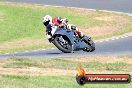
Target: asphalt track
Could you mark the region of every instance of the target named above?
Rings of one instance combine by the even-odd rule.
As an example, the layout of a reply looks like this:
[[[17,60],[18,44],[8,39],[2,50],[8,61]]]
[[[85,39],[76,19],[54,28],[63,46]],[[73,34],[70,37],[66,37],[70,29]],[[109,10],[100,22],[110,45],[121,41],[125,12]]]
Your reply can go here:
[[[91,55],[104,55],[102,56],[107,55],[132,55],[132,36],[128,36],[130,37],[126,37],[114,40],[105,41],[101,42],[97,42],[96,45],[96,50],[93,52],[76,51],[73,53],[64,53],[58,50],[59,49],[54,49],[40,50],[36,51],[24,52],[20,52],[12,54],[2,55],[0,55],[0,58],[16,57],[33,57],[31,58],[35,57],[33,58],[40,57],[79,57]]]
[[[3,1],[17,2],[32,3],[42,4],[51,5],[67,6],[70,7],[79,7],[83,8],[96,9],[101,10],[99,9],[104,10],[108,10],[121,12],[132,13],[132,0],[5,0]]]
[[[72,53],[63,53],[57,49],[56,48],[54,49],[40,50],[36,51],[24,52],[20,52],[12,54],[0,55],[0,58],[18,57],[35,57],[77,57],[81,56],[96,55],[132,55],[132,36],[128,36],[117,39],[113,39],[108,41],[98,42],[96,44],[96,50],[93,52],[87,52],[79,51]],[[53,1],[49,0],[50,1],[46,0],[10,0],[8,1],[16,2],[33,3],[42,4],[55,5],[68,6],[77,7],[93,9],[110,10],[118,11],[123,12],[132,13],[132,7],[131,5],[132,1],[130,0],[74,0],[76,1],[72,0],[51,0]]]

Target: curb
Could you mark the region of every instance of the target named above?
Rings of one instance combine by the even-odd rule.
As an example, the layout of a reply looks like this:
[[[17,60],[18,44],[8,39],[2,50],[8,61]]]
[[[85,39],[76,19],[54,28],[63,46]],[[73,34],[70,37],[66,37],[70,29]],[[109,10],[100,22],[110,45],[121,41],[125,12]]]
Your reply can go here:
[[[126,33],[122,35],[116,36],[112,36],[114,37],[103,39],[94,41],[96,42],[94,43],[105,42],[116,40],[125,38],[130,37],[132,36],[132,32],[130,33]]]

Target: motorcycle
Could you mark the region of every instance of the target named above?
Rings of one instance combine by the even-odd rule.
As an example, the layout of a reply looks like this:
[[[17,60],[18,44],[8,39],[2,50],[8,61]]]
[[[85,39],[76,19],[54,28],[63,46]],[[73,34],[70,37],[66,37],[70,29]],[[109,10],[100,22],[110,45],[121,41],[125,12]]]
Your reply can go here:
[[[77,34],[75,32],[64,28],[52,27],[52,29],[51,33],[52,37],[50,38],[50,42],[51,42],[60,50],[65,53],[70,53],[74,51],[77,51],[82,50],[88,52],[93,52],[95,49],[95,44],[91,39],[91,38],[86,36],[82,38],[82,39],[75,35]]]

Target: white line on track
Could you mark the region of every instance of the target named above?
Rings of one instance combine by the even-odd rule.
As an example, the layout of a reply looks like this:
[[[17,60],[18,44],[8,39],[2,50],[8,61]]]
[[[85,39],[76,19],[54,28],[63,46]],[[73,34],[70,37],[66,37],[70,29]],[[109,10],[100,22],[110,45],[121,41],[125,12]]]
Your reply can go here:
[[[14,54],[20,53],[18,52],[14,52]],[[25,52],[25,51],[24,50],[24,52]]]
[[[9,55],[11,53],[5,53],[5,55]]]
[[[47,50],[45,49],[40,49],[43,50]]]
[[[118,37],[115,38],[116,40],[120,38]]]

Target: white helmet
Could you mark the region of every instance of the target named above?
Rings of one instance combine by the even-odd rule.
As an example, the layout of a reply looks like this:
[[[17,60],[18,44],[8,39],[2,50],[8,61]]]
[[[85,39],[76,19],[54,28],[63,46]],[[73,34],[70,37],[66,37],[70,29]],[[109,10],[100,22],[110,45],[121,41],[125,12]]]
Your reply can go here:
[[[49,15],[47,15],[43,17],[43,24],[46,26],[51,23],[52,23],[52,17]]]

